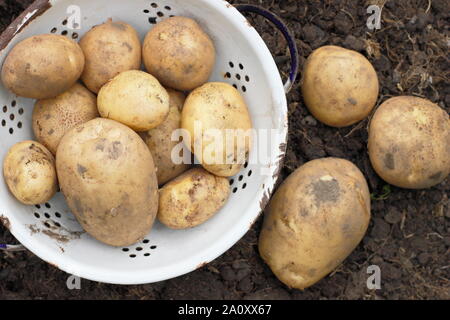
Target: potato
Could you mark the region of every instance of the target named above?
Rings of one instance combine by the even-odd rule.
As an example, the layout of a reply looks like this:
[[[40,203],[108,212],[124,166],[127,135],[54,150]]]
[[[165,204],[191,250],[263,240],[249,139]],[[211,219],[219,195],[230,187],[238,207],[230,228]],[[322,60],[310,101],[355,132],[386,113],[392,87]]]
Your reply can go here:
[[[429,188],[442,182],[450,174],[450,121],[448,113],[435,104],[428,100],[410,96],[401,96],[386,100],[376,111],[370,123],[368,149],[371,162],[374,169],[381,178],[391,184],[402,188],[415,189]]]
[[[97,108],[97,99],[90,91],[80,84],[76,83],[73,87],[64,93],[54,98],[48,99],[44,99],[36,101],[32,118],[33,131],[38,141],[45,146],[55,155],[60,141],[66,132],[79,124],[82,124],[99,116]]]
[[[379,84],[376,72],[370,62],[362,55],[355,51],[335,46],[325,46],[315,50],[308,58],[304,66],[303,77],[301,87],[305,103],[312,115],[320,121],[330,126],[337,127],[345,127],[356,123],[368,117],[376,103],[379,91]]]
[[[185,138],[185,142],[205,169],[218,176],[229,177],[236,175],[241,169],[249,155],[252,142],[252,123],[246,103],[237,89],[227,83],[213,82],[204,85],[191,92],[186,101],[182,113],[182,127],[190,136],[190,144]],[[230,135],[230,131],[234,136]]]
[[[167,89],[170,99],[170,108],[168,117],[162,124],[157,127],[142,134],[142,137],[146,143],[150,150],[154,159],[157,170],[157,176],[159,185],[162,185],[178,176],[189,168],[189,164],[175,164],[172,160],[172,150],[180,143],[171,140],[172,134],[175,130],[180,129],[181,123],[181,112],[185,99],[184,94],[171,89]]]
[[[370,194],[365,178],[357,167],[347,160],[332,158],[326,158],[309,162],[299,168],[286,179],[275,194],[266,210],[263,226],[259,240],[259,251],[261,256],[280,280],[288,286],[299,289],[303,289],[312,285],[324,277],[339,265],[355,248],[364,236],[370,220]]]
[[[177,16],[169,18],[159,23],[149,31],[145,38],[143,45],[143,60],[147,71],[159,79],[163,85],[181,91],[190,91],[202,85],[207,82],[213,70],[215,62],[215,50],[213,42],[195,21],[189,18]]]
[[[166,184],[160,191],[158,218],[161,223],[172,229],[184,229],[194,227],[204,223],[220,210],[225,204],[230,194],[230,184],[226,178],[217,177],[213,175],[201,168],[193,168]]]
[[[2,69],[2,81],[6,88],[12,91],[16,95],[28,98],[39,99],[53,98],[71,88],[80,76],[84,68],[85,60],[82,50],[77,43],[61,35],[45,34],[30,37],[18,43],[11,51],[5,59]]]
[[[55,168],[55,161],[53,156],[44,146],[37,142],[31,141],[24,141],[14,145],[8,152],[4,160],[3,167],[3,172],[6,184],[13,195],[21,202],[27,205],[34,205],[43,203],[48,201],[53,197],[57,190],[57,176]]]
[[[110,18],[108,21],[100,25],[94,27],[84,35],[80,41],[80,45],[86,57],[86,65],[82,74],[81,78],[85,85],[93,92],[98,93],[100,89],[106,82],[122,72],[130,70],[138,70],[141,66],[141,53],[142,51],[139,36],[135,29],[128,24],[123,22],[114,22]]]
[[[147,147],[139,135],[127,127],[119,123],[108,119],[97,118],[71,129],[64,137],[58,147],[56,159],[56,166],[61,189],[67,201],[69,207],[87,233],[103,243],[114,246],[126,246],[134,244],[146,236],[150,231],[156,217],[158,206],[158,189],[155,169],[152,157]]]
[[[156,127],[163,123],[167,117],[169,112],[169,96],[165,88],[161,86],[157,79],[151,75],[142,71],[133,70],[123,72],[115,77],[102,87],[98,95],[97,103],[99,112],[102,117],[111,119],[122,123],[137,131],[147,131]]]

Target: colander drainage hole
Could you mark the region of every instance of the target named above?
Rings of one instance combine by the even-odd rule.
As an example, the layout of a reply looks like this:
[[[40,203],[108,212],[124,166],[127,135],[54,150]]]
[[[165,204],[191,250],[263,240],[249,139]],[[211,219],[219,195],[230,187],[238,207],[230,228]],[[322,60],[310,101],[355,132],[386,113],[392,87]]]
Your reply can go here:
[[[158,8],[158,4],[157,3],[153,3],[152,2],[151,7],[156,8]]]
[[[6,105],[2,107],[4,108],[2,109],[4,113],[7,113],[8,109]]]
[[[238,190],[238,188],[236,187],[231,191],[234,193],[236,193]]]
[[[14,107],[15,107],[17,103],[16,102],[14,99],[11,103],[11,106]]]
[[[246,189],[247,185],[245,182],[242,187],[242,189]]]
[[[240,62],[239,67],[242,71],[244,68],[243,64],[241,63]]]
[[[136,258],[136,255],[134,254],[130,254],[129,257],[132,258]]]
[[[233,84],[233,87],[236,89],[238,89],[238,86],[235,84]]]
[[[40,217],[39,213],[35,212],[34,215],[37,219],[40,219]]]
[[[66,19],[62,21],[62,25],[67,25],[68,20]]]
[[[234,63],[230,61],[229,64],[230,67],[233,68],[234,68]]]
[[[45,203],[45,207],[47,208],[51,208],[51,205],[49,203]]]
[[[148,9],[144,9],[143,12],[147,14],[150,12]]]
[[[122,250],[123,252],[127,252],[130,250],[127,248],[123,248]]]
[[[53,28],[52,28],[50,32],[52,33],[56,33],[57,32],[57,28],[55,27]]]
[[[240,181],[244,180],[243,179],[243,175],[240,175],[238,179]]]
[[[17,124],[17,126],[20,130],[22,127],[22,122],[19,121]]]
[[[157,16],[161,18],[162,17],[164,17],[164,13],[160,11],[158,11],[157,14]]]
[[[74,32],[72,35],[72,39],[77,39],[79,35],[77,34],[79,33]]]
[[[247,88],[244,86],[242,86],[242,91],[245,92],[247,91]]]
[[[250,177],[252,175],[252,171],[251,169],[248,173],[248,177]]]
[[[63,30],[61,33],[61,35],[65,36],[69,33],[68,32],[67,30]]]
[[[137,246],[136,251],[141,251],[144,249],[142,247],[138,247]]]
[[[146,257],[150,256],[150,253],[145,253],[144,256]]]
[[[20,108],[18,112],[21,116],[24,112],[24,109],[22,108]]]
[[[233,185],[234,183],[234,179],[232,179],[229,181],[230,185]]]
[[[245,81],[248,82],[250,82],[250,78],[247,74],[245,77]]]
[[[156,245],[152,245],[151,247],[150,245],[150,249],[154,250],[155,249],[158,247]]]
[[[156,24],[157,22],[157,21],[156,17],[149,17],[148,21],[149,21],[150,24]]]
[[[44,213],[44,216],[48,219],[50,219],[50,215],[48,213]]]
[[[39,205],[35,205],[36,208],[39,209],[42,207],[38,204]]]
[[[11,135],[14,133],[14,129],[12,128],[11,129],[10,127],[9,132]]]
[[[247,161],[244,165],[245,170],[248,166],[248,162]]]
[[[58,218],[61,218],[61,214],[59,212],[55,212],[55,216]]]
[[[4,128],[6,126],[6,122],[7,121],[3,120],[2,119],[1,124]]]
[[[228,72],[225,74],[225,78],[231,78],[231,74],[232,73]]]
[[[239,80],[241,80],[241,78],[240,74],[236,74],[236,78]]]
[[[149,243],[150,241],[148,239],[144,239],[143,242],[145,244]]]

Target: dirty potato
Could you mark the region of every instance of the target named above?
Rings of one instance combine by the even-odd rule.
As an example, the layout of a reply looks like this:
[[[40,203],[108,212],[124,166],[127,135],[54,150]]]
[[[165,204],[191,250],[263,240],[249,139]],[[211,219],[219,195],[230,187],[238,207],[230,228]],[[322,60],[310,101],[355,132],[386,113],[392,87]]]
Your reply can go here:
[[[312,115],[320,121],[330,126],[337,127],[349,126],[368,117],[376,103],[379,91],[379,84],[376,71],[368,60],[358,52],[335,46],[325,46],[315,50],[308,58],[304,66],[303,77],[301,87],[305,103]]]
[[[151,151],[157,170],[157,176],[159,185],[163,185],[167,182],[178,176],[189,168],[189,164],[175,164],[172,158],[172,153],[174,149],[180,142],[171,140],[173,132],[181,127],[181,112],[185,99],[184,94],[171,89],[167,89],[170,99],[170,108],[168,117],[162,124],[157,127],[142,134],[144,140]]]
[[[55,168],[55,161],[53,156],[44,146],[37,142],[33,141],[23,141],[13,146],[8,152],[4,160],[3,167],[3,172],[6,184],[13,195],[21,202],[27,205],[34,205],[43,203],[48,201],[53,197],[57,190],[57,176]]]
[[[161,86],[157,79],[151,75],[145,72],[136,70],[122,72],[102,87],[99,93],[97,102],[99,112],[102,117],[114,120],[122,123],[137,131],[147,131],[156,127],[163,123],[167,117],[169,112],[169,96],[165,88]]]
[[[106,244],[114,246],[126,246],[136,243],[149,233],[156,217],[158,206],[158,190],[155,167],[149,150],[139,135],[126,126],[112,120],[97,118],[72,129],[64,136],[58,147],[56,159],[57,172],[62,192],[66,198],[69,207],[84,229],[96,239]]]
[[[209,37],[193,19],[178,16],[169,18],[159,23],[149,31],[145,38],[143,45],[143,60],[147,71],[159,79],[163,85],[181,91],[190,91],[202,85],[207,82],[213,70],[215,62],[215,50],[213,42]]]
[[[429,188],[444,181],[450,172],[450,119],[448,113],[435,104],[428,100],[411,96],[402,96],[388,99],[377,109],[370,123],[368,148],[371,162],[373,167],[379,176],[388,183],[402,188],[415,189]]]
[[[232,86],[226,83],[212,82],[204,85],[191,92],[186,101],[182,113],[182,127],[189,135],[191,141],[185,140],[186,145],[197,157],[204,168],[217,176],[228,177],[236,175],[242,168],[248,158],[252,144],[252,123],[247,105],[241,94]]]
[[[158,216],[159,221],[171,229],[185,229],[197,226],[205,222],[217,213],[225,204],[230,194],[230,185],[226,178],[217,177],[213,175],[201,168],[194,168],[184,173],[168,183],[160,190],[160,194]]]
[[[94,27],[84,35],[80,41],[80,45],[86,58],[86,65],[82,74],[81,79],[88,88],[95,93],[98,93],[101,87],[109,80],[113,78],[121,72],[129,70],[138,70],[141,65],[141,45],[138,33],[133,27],[126,23],[118,21],[114,22],[110,18],[108,21],[100,25]]]
[[[82,50],[77,43],[61,35],[45,34],[30,37],[18,43],[11,51],[5,59],[2,69],[2,80],[5,87],[17,95],[28,98],[39,99],[53,98],[71,88],[80,76],[84,68],[85,60]]]
[[[263,226],[259,240],[259,253],[281,282],[292,288],[303,289],[312,285],[324,277],[339,265],[355,248],[364,236],[370,220],[370,194],[365,178],[357,167],[347,160],[332,158],[326,158],[309,162],[299,168],[285,180],[272,199],[266,211]]]
[[[97,99],[90,91],[80,84],[76,83],[72,88],[55,98],[38,100],[35,104],[33,112],[32,121],[33,131],[38,141],[45,146],[55,155],[57,150],[58,145],[64,134],[72,128],[95,118],[99,116],[97,108]]]

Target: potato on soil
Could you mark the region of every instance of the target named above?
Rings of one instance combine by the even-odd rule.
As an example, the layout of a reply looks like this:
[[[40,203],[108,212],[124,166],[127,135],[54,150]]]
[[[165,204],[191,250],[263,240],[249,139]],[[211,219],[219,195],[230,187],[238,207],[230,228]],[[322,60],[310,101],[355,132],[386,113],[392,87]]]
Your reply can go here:
[[[195,168],[188,171],[166,184],[160,191],[160,195],[158,217],[159,221],[171,229],[183,229],[195,227],[205,222],[213,216],[225,205],[230,193],[230,186],[228,180],[225,178],[215,176],[201,168]]]
[[[169,113],[169,96],[165,88],[161,86],[157,79],[151,75],[145,72],[136,70],[122,72],[102,87],[98,95],[97,103],[99,112],[102,117],[114,120],[126,125],[136,131],[146,131],[155,128],[164,122]]]
[[[275,194],[266,210],[263,226],[259,240],[259,251],[261,256],[269,266],[280,281],[293,288],[303,289],[314,284],[336,268],[355,248],[364,236],[370,220],[370,194],[365,178],[357,167],[347,160],[332,158],[326,158],[311,161],[300,167],[286,179]]]
[[[57,151],[56,162],[57,172],[61,189],[71,210],[84,229],[92,236],[103,243],[114,246],[126,246],[136,243],[149,233],[156,217],[158,206],[158,190],[156,172],[150,151],[139,135],[126,126],[112,120],[97,118],[74,128],[67,133],[61,141]]]
[[[191,92],[186,101],[182,113],[182,128],[188,132],[191,141],[184,140],[188,147],[195,155],[205,169],[218,176],[229,177],[236,175],[242,168],[249,156],[252,144],[252,123],[247,105],[241,94],[232,86],[226,83],[216,82],[210,82]]]
[[[57,97],[49,99],[44,99],[36,101],[32,118],[33,131],[38,141],[45,146],[55,155],[57,150],[58,145],[64,134],[72,128],[100,116],[97,109],[97,97],[80,84],[76,83],[72,88]]]
[[[202,85],[207,82],[213,70],[215,62],[215,50],[213,42],[210,38],[193,19],[178,16],[169,18],[159,23],[150,30],[146,36],[143,45],[143,60],[147,71],[159,79],[163,85],[181,91],[190,91]]]
[[[320,121],[330,126],[337,127],[349,126],[362,120],[369,116],[377,101],[379,90],[379,84],[376,71],[368,60],[358,52],[335,46],[325,46],[315,50],[308,58],[304,66],[303,76],[301,88],[304,100],[310,112]]]
[[[82,51],[77,43],[61,35],[45,34],[30,37],[18,43],[9,53],[4,62],[2,69],[2,80],[5,87],[17,95],[28,98],[39,99],[53,98],[71,88],[79,78],[83,70],[85,63],[85,59]]]
[[[411,96],[401,96],[387,100],[377,109],[370,123],[368,148],[371,162],[374,169],[381,178],[391,184],[399,187],[411,189],[419,189],[432,187],[444,181],[450,172],[450,119],[448,113],[435,104],[428,100]]]
[[[58,186],[55,165],[55,160],[52,154],[44,146],[37,142],[33,141],[24,141],[14,145],[8,152],[4,160],[3,167],[3,172],[6,184],[13,195],[21,202],[27,205],[34,205],[43,203],[48,201],[53,197],[57,190]]]
[[[80,41],[80,45],[86,58],[86,65],[82,74],[81,79],[88,88],[95,93],[98,93],[100,89],[106,82],[122,72],[130,70],[138,70],[141,66],[141,45],[138,33],[133,27],[126,23],[118,21],[114,22],[110,18],[108,21],[100,25],[94,27],[84,35]]]
[[[167,89],[170,99],[170,108],[168,117],[162,124],[157,127],[142,134],[144,140],[151,151],[157,169],[158,185],[163,185],[167,182],[178,176],[189,168],[190,164],[176,164],[172,159],[172,153],[174,149],[180,142],[171,140],[173,132],[181,127],[181,112],[185,99],[184,94],[171,89]]]

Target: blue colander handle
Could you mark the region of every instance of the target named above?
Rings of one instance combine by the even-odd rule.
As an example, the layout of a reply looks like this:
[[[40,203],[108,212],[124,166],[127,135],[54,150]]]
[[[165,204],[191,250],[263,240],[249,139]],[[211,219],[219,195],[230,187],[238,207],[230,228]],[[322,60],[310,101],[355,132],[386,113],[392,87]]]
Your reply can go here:
[[[242,13],[254,13],[264,17],[270,21],[275,25],[277,29],[281,31],[287,42],[289,47],[291,58],[291,68],[289,78],[284,85],[285,91],[287,93],[290,91],[295,83],[299,69],[299,54],[295,39],[291,31],[280,17],[270,11],[263,8],[259,6],[243,4],[238,4],[234,7]]]

